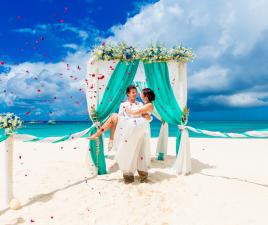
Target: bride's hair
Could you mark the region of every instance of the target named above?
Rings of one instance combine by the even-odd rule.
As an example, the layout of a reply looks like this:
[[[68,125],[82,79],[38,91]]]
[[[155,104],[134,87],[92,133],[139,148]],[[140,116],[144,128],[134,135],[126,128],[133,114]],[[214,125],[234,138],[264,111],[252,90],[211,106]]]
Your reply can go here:
[[[150,102],[154,101],[155,99],[155,95],[153,91],[154,90],[152,90],[149,88],[145,88],[141,90],[143,91],[142,92],[145,97],[147,97]]]

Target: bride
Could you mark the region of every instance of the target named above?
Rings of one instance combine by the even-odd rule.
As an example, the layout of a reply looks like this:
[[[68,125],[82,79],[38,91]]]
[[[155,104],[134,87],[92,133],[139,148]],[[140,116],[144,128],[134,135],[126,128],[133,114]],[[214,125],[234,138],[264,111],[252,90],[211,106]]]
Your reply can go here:
[[[145,114],[151,114],[154,107],[152,102],[155,100],[155,94],[150,88],[146,88],[142,90],[141,97],[145,104],[137,109],[130,109],[130,107],[125,107],[125,113],[129,115],[128,117],[118,115],[117,113],[112,114],[99,130],[95,134],[91,135],[88,139],[92,140],[96,140],[101,134],[111,128],[111,134],[112,140],[114,137],[114,142],[113,146],[109,146],[114,150],[118,150],[117,151],[115,159],[123,173],[125,183],[129,183],[134,181],[134,174],[137,168],[140,177],[140,181],[145,182],[148,176],[148,167],[150,163],[150,134],[149,123],[147,119],[142,116]]]

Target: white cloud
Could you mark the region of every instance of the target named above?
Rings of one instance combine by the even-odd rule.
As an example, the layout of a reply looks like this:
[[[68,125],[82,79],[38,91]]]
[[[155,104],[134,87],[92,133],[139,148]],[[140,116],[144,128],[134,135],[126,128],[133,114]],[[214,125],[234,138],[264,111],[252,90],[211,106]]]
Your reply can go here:
[[[242,93],[238,93],[230,95],[221,95],[209,96],[202,100],[201,99],[201,104],[206,105],[212,104],[223,105],[230,107],[234,107],[238,108],[243,107],[251,107],[264,106],[268,106],[268,101],[264,99],[268,98],[268,92],[240,92]]]
[[[0,98],[0,102],[4,102],[9,106],[13,106],[17,99],[23,99],[18,102],[18,105],[24,108],[31,105],[25,103],[29,100],[35,99],[37,102],[47,100],[52,101],[55,112],[53,115],[54,117],[61,116],[68,111],[71,107],[76,108],[77,106],[76,102],[80,102],[82,94],[79,90],[80,88],[84,89],[84,80],[86,72],[86,63],[88,59],[88,55],[85,51],[79,50],[76,53],[70,54],[65,58],[64,62],[52,63],[45,63],[41,62],[33,63],[28,62],[17,65],[7,65],[12,69],[6,74],[1,74]],[[71,95],[73,99],[69,99]],[[57,99],[53,100],[55,96]]]
[[[257,1],[253,0],[239,0],[235,1],[229,0],[221,0],[211,3],[211,0],[193,1],[183,0],[179,1],[175,0],[161,0],[158,2],[147,6],[141,9],[140,13],[129,19],[125,24],[112,27],[113,36],[108,39],[111,41],[124,41],[131,44],[138,44],[142,46],[148,45],[151,41],[155,42],[160,41],[170,45],[181,43],[181,42],[192,47],[203,57],[220,57],[226,50],[230,50],[235,55],[246,54],[252,49],[261,36],[262,32],[268,29],[268,1],[262,0]]]
[[[211,66],[211,67],[203,69],[195,73],[191,76],[189,78],[189,87],[190,89],[198,92],[199,91],[207,91],[211,92],[215,91],[218,92],[224,90],[228,90],[230,83],[230,79],[228,75],[228,69],[218,66]]]
[[[23,28],[19,29],[12,30],[15,32],[24,33],[28,33],[33,34],[33,35],[37,33],[37,30],[36,29],[28,28]]]
[[[77,34],[82,40],[86,40],[89,36],[87,31],[83,30],[82,29],[71,25],[72,24],[67,23],[64,23],[60,24],[56,24],[58,28],[59,27],[62,31],[71,31]]]
[[[67,50],[67,56],[64,57],[64,62],[51,63],[39,62],[25,62],[18,65],[11,65],[5,64],[5,66],[11,68],[9,72],[0,74],[0,104],[21,108],[22,110],[29,108],[34,109],[33,115],[39,115],[41,111],[45,109],[44,113],[54,112],[50,115],[54,118],[61,117],[68,113],[74,115],[80,116],[86,114],[83,105],[85,103],[84,88],[84,80],[86,72],[86,64],[89,58],[88,47],[88,42],[94,42],[98,31],[92,27],[86,26],[76,27],[69,23],[59,23],[55,24],[38,24],[31,28],[14,29],[13,32],[24,33],[34,35],[40,35],[46,33],[46,36],[54,37],[58,41],[62,40],[62,32],[71,32],[81,40],[72,39],[77,42],[58,43]],[[89,31],[91,34],[89,37]]]
[[[70,44],[64,44],[63,47],[72,49],[76,50],[80,47],[79,46],[73,43],[68,43]]]
[[[84,41],[88,39],[89,38],[88,31],[72,25],[73,24],[67,23],[57,23],[55,24],[38,24],[36,25],[32,28],[26,28],[14,29],[13,32],[26,33],[32,34],[33,35],[42,33],[53,32],[53,28],[59,29],[60,30],[64,32],[65,31],[70,31],[77,35],[77,36],[81,38],[82,41]],[[95,31],[93,28],[89,27],[91,31]]]
[[[194,49],[198,57],[195,61],[200,61],[210,59],[212,64],[200,65],[193,74],[189,74],[189,88],[199,93],[209,91],[216,92],[228,90],[235,78],[231,76],[232,72],[232,68],[227,68],[226,65],[221,65],[220,61],[224,55],[240,57],[249,53],[260,39],[263,32],[268,29],[268,1],[264,0],[239,0],[235,1],[227,0],[220,0],[213,2],[209,0],[194,1],[184,0],[160,0],[159,2],[141,7],[140,12],[136,15],[128,19],[125,24],[114,26],[110,29],[114,34],[106,40],[109,41],[124,41],[130,44],[137,45],[142,47],[146,46],[150,43],[159,41],[169,46],[180,43]],[[29,84],[26,79],[30,76],[37,76],[41,78],[44,83],[46,88],[44,94],[50,97],[68,95],[76,91],[83,86],[83,81],[86,71],[86,62],[88,59],[88,52],[79,49],[82,47],[72,43],[66,43],[63,47],[77,50],[76,53],[69,53],[64,62],[54,63],[25,63],[15,66],[10,66],[11,70],[7,76],[3,77],[2,86],[4,88],[8,87],[12,90],[17,90],[15,94],[8,93],[5,97],[2,93],[0,99],[4,97],[6,102],[13,103],[18,95],[29,99],[36,95],[36,89],[38,82]],[[214,103],[220,103],[232,107],[240,107],[261,106],[268,105],[264,98],[267,97],[266,86],[261,90],[254,90],[226,95],[217,95],[205,97],[201,102],[204,105]],[[70,31],[76,34],[84,41],[89,38],[88,30],[82,29],[75,27],[70,24],[56,24],[63,31]],[[31,29],[29,28],[18,29],[14,31],[35,34],[40,31],[44,31],[48,29],[50,25],[40,24]],[[71,70],[74,70],[79,80],[75,81],[69,78],[70,73],[66,69],[66,63],[70,64]],[[240,70],[239,75],[243,74],[243,79],[247,79],[247,71],[243,71],[243,64],[236,70]],[[78,64],[82,67],[81,71],[77,71]],[[30,75],[24,72],[25,70],[30,70]],[[61,103],[58,109],[65,105]],[[59,73],[65,73],[60,77]],[[67,90],[61,90],[63,86]],[[66,113],[63,108],[62,114]]]
[[[192,48],[197,55],[193,65],[193,74],[188,74],[189,78],[189,85],[190,93],[195,93],[196,102],[202,102],[204,105],[212,103],[219,102],[230,107],[245,107],[267,105],[267,103],[262,97],[266,96],[267,87],[264,87],[260,90],[254,90],[254,85],[259,85],[265,80],[263,76],[264,72],[259,73],[257,64],[247,65],[247,70],[239,60],[243,61],[243,57],[249,57],[255,46],[262,40],[262,36],[268,29],[268,0],[238,0],[234,1],[230,0],[220,0],[216,1],[204,0],[199,1],[179,0],[161,0],[153,4],[141,8],[140,12],[133,17],[128,19],[125,24],[118,25],[111,28],[113,35],[107,39],[111,42],[123,41],[130,44],[141,47],[145,47],[152,42],[160,42],[170,46],[181,43],[186,46]],[[207,97],[203,95],[201,100],[199,93],[215,93]],[[241,93],[237,94],[235,89],[238,85]],[[231,59],[238,59],[238,63],[230,62]],[[219,92],[229,93],[229,95],[219,95]],[[255,77],[254,83],[249,83],[249,80]],[[249,68],[257,73],[252,74],[248,70]]]

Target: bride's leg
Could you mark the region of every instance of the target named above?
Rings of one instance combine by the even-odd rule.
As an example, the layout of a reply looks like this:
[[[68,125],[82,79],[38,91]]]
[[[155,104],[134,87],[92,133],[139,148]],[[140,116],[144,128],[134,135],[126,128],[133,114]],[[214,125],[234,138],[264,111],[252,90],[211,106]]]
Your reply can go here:
[[[108,145],[108,151],[110,151],[112,149],[113,145],[114,136],[118,120],[118,116],[115,116],[114,115],[113,120],[110,130],[110,137]]]
[[[113,120],[110,130],[110,140],[114,140],[114,136],[118,120],[118,116],[117,115],[112,117],[114,118],[111,120]]]
[[[95,134],[91,135],[88,139],[96,139],[103,133],[112,127],[114,123],[118,123],[117,122],[118,115],[115,113],[111,115],[108,119]]]

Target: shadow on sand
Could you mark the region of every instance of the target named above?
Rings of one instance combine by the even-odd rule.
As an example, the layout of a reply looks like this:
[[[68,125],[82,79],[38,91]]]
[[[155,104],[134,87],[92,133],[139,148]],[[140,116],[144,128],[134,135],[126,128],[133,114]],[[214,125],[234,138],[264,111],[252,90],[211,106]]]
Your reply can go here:
[[[29,206],[35,203],[40,202],[44,203],[49,201],[54,198],[53,197],[55,193],[68,189],[72,187],[83,183],[93,179],[97,177],[97,175],[95,175],[91,177],[86,179],[81,180],[63,187],[59,188],[48,193],[40,194],[35,196],[31,198],[30,199],[28,202],[21,206],[21,208],[28,206]],[[0,212],[0,216],[5,213],[5,212],[9,210],[8,208],[1,211]]]

